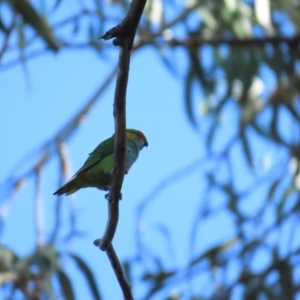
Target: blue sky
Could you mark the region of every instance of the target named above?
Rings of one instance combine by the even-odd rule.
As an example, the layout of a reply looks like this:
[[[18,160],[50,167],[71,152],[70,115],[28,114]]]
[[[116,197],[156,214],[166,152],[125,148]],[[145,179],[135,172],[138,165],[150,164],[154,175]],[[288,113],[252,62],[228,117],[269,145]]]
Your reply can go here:
[[[136,207],[161,180],[194,161],[204,156],[204,144],[199,134],[191,126],[186,117],[183,104],[183,83],[168,72],[151,48],[147,48],[132,56],[127,101],[127,127],[141,129],[148,138],[149,147],[143,150],[139,159],[125,178],[123,189],[123,199],[120,205],[120,218],[114,245],[121,261],[135,255]],[[40,145],[56,133],[59,128],[80,108],[104,79],[109,70],[113,67],[118,56],[116,49],[109,61],[103,61],[94,55],[84,51],[63,51],[57,55],[48,54],[43,57],[28,62],[28,78],[20,66],[12,68],[0,74],[0,86],[4,96],[0,109],[4,117],[0,119],[1,132],[0,140],[4,141],[2,149],[2,182],[12,167],[32,149]],[[143,242],[171,269],[186,266],[190,249],[190,230],[199,208],[199,202],[205,201],[202,196],[205,185],[203,175],[196,169],[161,192],[146,209],[139,224]],[[121,292],[105,254],[93,246],[92,241],[102,235],[106,224],[107,210],[103,192],[93,189],[84,189],[75,194],[78,228],[87,234],[82,238],[77,238],[68,246],[68,250],[76,253],[83,257],[93,269],[105,299],[122,299]],[[70,177],[79,168],[97,144],[112,134],[114,128],[112,110],[114,82],[103,95],[94,109],[67,144],[67,152],[70,159]],[[34,180],[30,179],[17,197],[8,215],[2,237],[2,243],[9,246],[21,255],[26,255],[35,248],[34,215]],[[221,212],[217,217],[218,221],[211,219],[202,223],[195,244],[195,250],[203,250],[228,239],[233,235],[229,216]],[[43,170],[42,183],[42,195],[44,210],[44,225],[46,237],[52,227],[54,207],[56,199],[52,194],[57,188],[58,174],[58,161],[56,156]],[[88,291],[78,275],[74,275],[72,263],[66,257],[64,264],[76,282],[75,289],[82,298]],[[64,213],[62,235],[68,231],[68,197],[61,197],[64,204]],[[159,228],[166,228],[170,230],[172,253],[168,252],[166,241]],[[176,66],[184,66],[185,61],[181,52],[177,51]],[[141,296],[144,289],[134,286],[134,292]],[[223,200],[213,197],[217,203]],[[222,223],[222,232],[218,229]]]
[[[123,199],[120,206],[120,219],[114,245],[121,260],[132,256],[135,248],[134,232],[136,207],[140,202],[160,180],[203,155],[203,145],[187,121],[183,107],[183,88],[181,82],[172,76],[161,64],[157,55],[149,48],[133,55],[131,63],[127,102],[127,127],[141,129],[148,138],[149,147],[142,151],[139,159],[126,177],[123,189]],[[26,154],[46,141],[81,107],[106,76],[108,70],[114,67],[119,51],[115,49],[114,55],[107,63],[94,55],[85,51],[79,52],[65,50],[57,55],[48,54],[27,63],[28,74],[26,77],[20,65],[0,73],[0,86],[3,96],[0,106],[3,116],[0,121],[2,146],[2,162],[1,183],[10,171]],[[198,199],[197,194],[201,188],[199,181],[200,175],[197,171],[180,181],[172,188],[162,192],[148,208],[140,224],[144,242],[151,245],[156,253],[166,259],[166,263],[171,267],[178,264],[183,265],[186,261],[186,254],[189,237],[190,221],[194,217]],[[121,294],[106,256],[92,245],[93,240],[101,236],[104,231],[107,211],[103,193],[95,189],[85,189],[75,194],[78,225],[79,229],[87,233],[86,237],[77,239],[72,242],[70,249],[85,258],[93,268],[105,298],[121,298]],[[71,175],[81,166],[87,156],[99,142],[112,134],[114,129],[112,111],[114,82],[103,95],[94,109],[67,145],[67,152],[70,159]],[[30,179],[16,198],[14,204],[9,212],[1,240],[21,255],[27,255],[35,246],[34,225],[34,180]],[[43,172],[42,181],[42,197],[44,205],[44,225],[46,234],[52,226],[54,206],[56,199],[52,194],[57,188],[58,169],[57,158],[51,160]],[[163,239],[155,228],[155,223],[160,223],[171,228],[176,234],[172,239],[173,246],[176,250],[171,260],[166,252]],[[68,230],[67,207],[67,198],[63,196],[65,214],[63,230]],[[183,62],[183,57],[178,53],[179,62]],[[158,247],[153,247],[153,240]],[[66,260],[67,267],[71,264]],[[195,186],[195,190],[188,187]]]
[[[123,199],[120,204],[120,219],[114,242],[115,248],[121,260],[129,259],[136,254],[136,231],[140,232],[144,244],[156,255],[162,259],[165,266],[170,269],[184,267],[189,259],[191,237],[190,232],[200,208],[209,200],[212,207],[225,204],[226,200],[222,192],[214,191],[209,196],[205,193],[206,183],[203,172],[197,167],[160,191],[145,210],[139,223],[136,223],[136,211],[139,205],[160,182],[184,167],[205,157],[203,133],[206,129],[204,116],[200,114],[201,93],[195,95],[195,112],[201,126],[198,131],[192,128],[185,114],[183,97],[184,82],[167,70],[151,47],[147,47],[132,55],[127,96],[127,127],[144,131],[150,146],[142,151],[138,160],[125,178],[122,191]],[[118,60],[118,51],[116,47],[106,59],[84,50],[79,51],[63,50],[56,55],[51,53],[27,62],[26,74],[21,66],[12,67],[0,73],[0,87],[1,93],[0,110],[2,114],[0,121],[1,164],[0,183],[10,174],[15,176],[28,168],[36,158],[35,153],[22,166],[15,168],[17,163],[28,154],[53,136],[84,104],[101,84]],[[59,243],[59,249],[76,253],[85,259],[95,274],[104,299],[122,299],[121,291],[105,254],[92,245],[93,240],[102,236],[106,224],[107,210],[103,192],[93,189],[84,189],[69,198],[75,202],[78,229],[86,233],[83,237],[74,239],[70,244]],[[91,112],[66,145],[70,166],[69,178],[75,173],[98,143],[112,134],[114,129],[112,110],[115,82],[113,82],[101,97]],[[0,242],[8,246],[21,256],[29,254],[35,248],[34,193],[34,178],[29,178],[8,212]],[[198,253],[234,236],[232,220],[224,210],[199,224],[194,244],[194,252]],[[42,171],[41,193],[44,209],[43,225],[45,238],[51,231],[56,197],[51,194],[58,188],[58,158],[54,156]],[[218,133],[217,150],[236,130],[234,119],[238,113],[236,106],[231,103],[226,108],[222,121],[222,130]],[[67,255],[63,263],[75,283],[75,289],[79,297],[89,297],[89,291]],[[238,178],[237,184],[246,188],[253,178],[248,173],[245,160],[240,158],[239,147],[236,145],[234,170],[244,175]],[[257,140],[254,151],[256,160],[260,161],[266,153],[273,159],[278,151],[271,145],[265,145]],[[179,49],[174,52],[173,63],[182,76],[187,68],[183,51]],[[64,237],[69,230],[68,197],[63,197],[63,222],[60,237]],[[246,211],[253,213],[260,207],[259,196],[242,201]],[[138,297],[143,295],[144,287],[136,280],[133,291]],[[194,291],[201,291],[208,284],[204,277],[200,284],[193,284]],[[229,176],[226,166],[221,165],[218,176],[225,179]],[[163,233],[167,227],[170,232],[170,248]],[[213,162],[204,161],[204,170],[212,169]],[[6,190],[2,185],[0,197],[3,202]],[[266,169],[260,168],[254,175],[263,174]],[[261,252],[261,262],[266,259],[267,255]],[[257,189],[258,196],[267,191]],[[209,60],[209,51],[204,52],[205,58]],[[178,291],[185,290],[185,285],[178,287]],[[154,270],[155,266],[149,264],[149,270]],[[233,261],[233,270],[238,270]],[[141,271],[137,267],[136,274]]]

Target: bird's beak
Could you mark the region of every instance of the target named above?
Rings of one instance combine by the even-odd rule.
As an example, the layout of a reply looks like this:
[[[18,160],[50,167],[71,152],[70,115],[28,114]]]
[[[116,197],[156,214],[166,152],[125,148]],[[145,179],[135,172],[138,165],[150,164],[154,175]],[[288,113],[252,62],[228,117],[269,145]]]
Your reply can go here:
[[[148,142],[149,141],[145,140],[144,146],[148,147]]]

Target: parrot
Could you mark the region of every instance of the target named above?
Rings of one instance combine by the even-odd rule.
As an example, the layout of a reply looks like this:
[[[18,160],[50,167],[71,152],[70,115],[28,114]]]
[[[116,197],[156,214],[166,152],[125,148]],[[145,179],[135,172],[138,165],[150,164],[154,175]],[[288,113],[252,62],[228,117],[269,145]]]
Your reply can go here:
[[[89,155],[89,156],[83,165],[67,183],[56,191],[53,195],[70,195],[82,188],[90,187],[94,187],[105,191],[109,190],[112,182],[112,173],[114,166],[114,154],[115,136],[113,135],[99,144]],[[146,146],[148,148],[148,142],[145,136],[141,131],[133,129],[126,129],[125,175],[127,174],[130,168],[137,159],[140,151]]]

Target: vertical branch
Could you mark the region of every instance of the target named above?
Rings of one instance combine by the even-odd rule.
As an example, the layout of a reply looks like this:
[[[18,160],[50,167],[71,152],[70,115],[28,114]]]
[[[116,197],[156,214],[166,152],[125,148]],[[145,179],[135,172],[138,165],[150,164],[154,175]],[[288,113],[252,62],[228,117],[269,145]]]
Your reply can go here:
[[[112,186],[111,186],[108,198],[108,209],[109,215],[103,239],[94,240],[94,244],[102,250],[106,251],[123,293],[125,300],[133,300],[130,286],[126,279],[121,266],[112,245],[112,241],[116,230],[119,216],[119,201],[121,198],[121,190],[124,177],[125,165],[126,135],[126,94],[129,74],[130,56],[130,51],[132,47],[137,28],[147,0],[133,0],[127,14],[120,24],[106,32],[102,38],[106,40],[111,38],[115,38],[113,44],[120,47],[118,70],[114,99],[114,111],[113,111],[115,123],[115,143],[114,156],[115,160]]]
[[[125,156],[126,140],[125,136],[126,124],[126,95],[129,72],[130,56],[130,50],[121,48],[119,58],[119,69],[115,92],[114,103],[115,132],[115,146],[114,155],[115,159],[114,172],[114,178],[108,199],[108,208],[109,214],[106,229],[103,237],[101,240],[100,248],[104,250],[109,246],[114,236],[117,227],[119,214],[119,200],[121,197],[121,189],[124,177],[125,165]]]
[[[107,224],[103,238],[99,239],[94,242],[99,246],[101,250],[105,251],[112,241],[117,227],[119,212],[119,201],[121,197],[121,189],[124,177],[125,152],[126,142],[125,136],[126,124],[126,95],[129,72],[130,56],[130,51],[132,47],[137,28],[147,0],[133,0],[127,14],[120,24],[106,32],[101,38],[106,39],[116,38],[113,41],[114,45],[120,46],[119,62],[118,67],[118,74],[115,91],[114,102],[115,134],[115,143],[114,158],[115,156],[114,175],[113,182],[109,194],[109,209],[108,207],[109,214]]]

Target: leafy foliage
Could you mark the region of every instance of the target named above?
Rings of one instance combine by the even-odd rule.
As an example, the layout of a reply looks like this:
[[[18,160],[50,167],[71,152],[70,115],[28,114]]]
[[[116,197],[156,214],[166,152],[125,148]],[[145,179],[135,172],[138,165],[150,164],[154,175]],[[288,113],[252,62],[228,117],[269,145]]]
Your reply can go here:
[[[48,245],[40,246],[31,254],[20,259],[13,251],[5,247],[1,246],[0,250],[1,266],[1,284],[4,288],[12,286],[8,291],[8,294],[12,293],[17,289],[22,291],[27,298],[39,298],[41,294],[48,298],[52,298],[55,293],[54,283],[56,278],[60,286],[61,293],[65,299],[75,299],[74,290],[68,275],[66,273],[60,259],[62,255],[55,250],[54,245]],[[94,299],[101,299],[100,293],[95,281],[92,273],[89,268],[81,258],[74,254],[70,254],[70,257],[74,259],[83,275],[86,279]]]

